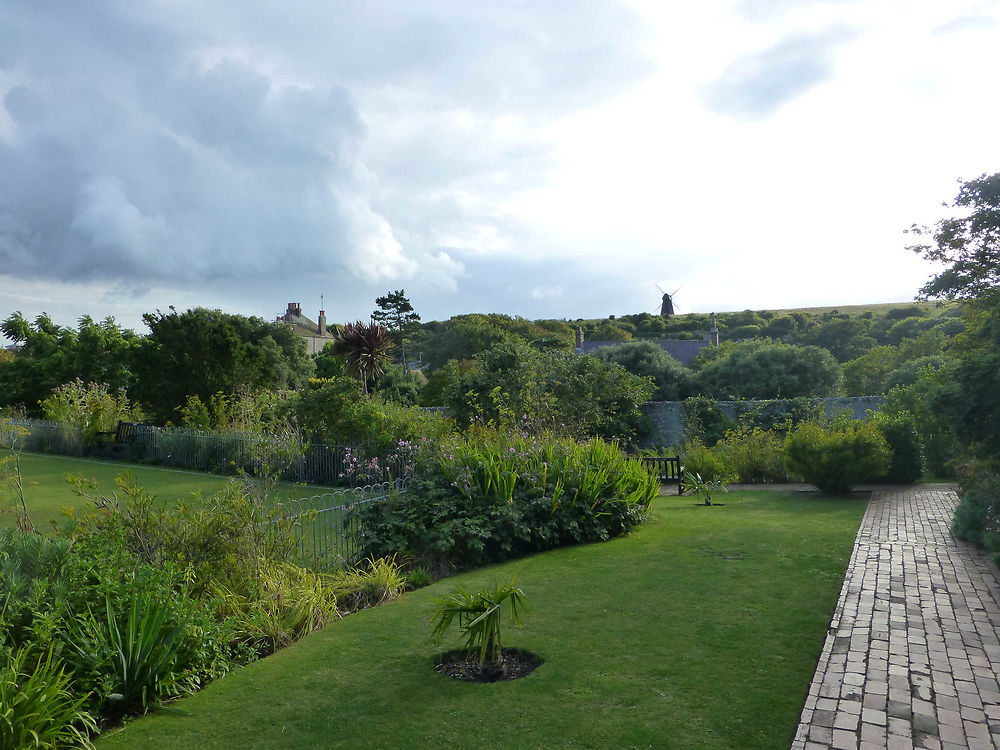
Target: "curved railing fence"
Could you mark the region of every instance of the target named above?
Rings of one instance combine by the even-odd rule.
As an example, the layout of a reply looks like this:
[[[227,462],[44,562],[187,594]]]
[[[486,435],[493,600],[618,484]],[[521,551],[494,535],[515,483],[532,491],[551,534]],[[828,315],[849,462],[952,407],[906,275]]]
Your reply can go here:
[[[402,482],[388,482],[315,495],[310,497],[274,504],[268,511],[269,523],[280,531],[291,535],[301,562],[312,569],[329,569],[358,562],[361,556],[357,510],[383,500],[402,490]]]

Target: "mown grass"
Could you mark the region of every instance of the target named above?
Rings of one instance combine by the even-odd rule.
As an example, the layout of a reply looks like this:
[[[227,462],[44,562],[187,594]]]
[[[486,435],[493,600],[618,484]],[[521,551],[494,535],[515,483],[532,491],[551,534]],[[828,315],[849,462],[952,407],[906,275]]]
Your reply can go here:
[[[35,453],[22,453],[21,466],[26,502],[31,519],[39,530],[45,532],[51,529],[50,520],[59,520],[65,507],[80,507],[86,502],[74,492],[66,476],[79,474],[97,481],[99,493],[109,494],[116,488],[115,479],[120,474],[128,472],[149,492],[162,500],[170,502],[189,501],[197,493],[208,495],[222,488],[228,480],[226,477],[147,466]],[[12,526],[15,522],[14,505],[15,499],[4,482],[0,487],[0,526]],[[278,487],[277,499],[300,498],[330,490],[323,487],[285,484]]]
[[[269,658],[208,686],[204,691],[101,739],[99,748],[441,748],[788,748],[833,609],[865,503],[864,499],[824,500],[798,493],[750,492],[724,495],[722,507],[696,507],[690,498],[659,498],[648,522],[630,536],[607,543],[559,550],[446,579],[384,607],[357,613]],[[426,619],[436,599],[460,584],[468,588],[516,575],[532,611],[524,631],[508,634],[508,644],[533,650],[546,660],[537,671],[522,680],[485,685],[454,682],[432,671],[438,649],[428,643]]]

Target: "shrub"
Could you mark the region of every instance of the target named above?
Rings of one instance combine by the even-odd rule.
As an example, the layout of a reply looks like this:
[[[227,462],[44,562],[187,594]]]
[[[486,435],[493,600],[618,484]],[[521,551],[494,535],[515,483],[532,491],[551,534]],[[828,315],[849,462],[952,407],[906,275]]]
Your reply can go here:
[[[983,548],[993,554],[995,561],[1000,562],[1000,475],[994,472],[981,472],[971,479],[954,514],[951,527],[952,533],[957,537]]]
[[[720,399],[746,398],[751,399],[772,399],[802,396],[831,396],[837,394],[842,376],[838,363],[827,350],[814,346],[799,346],[757,339],[740,343],[730,342],[719,347],[709,358],[703,354],[696,363],[703,392]]]
[[[97,442],[98,434],[104,432],[114,432],[118,421],[137,421],[142,418],[141,412],[132,404],[124,393],[112,393],[107,384],[85,383],[78,378],[55,389],[51,395],[40,403],[45,418],[78,426],[82,429],[85,445],[93,445]]]
[[[712,452],[726,466],[730,468],[735,478],[744,483],[784,482],[789,479],[784,457],[784,435],[776,431],[757,428],[742,428],[726,433],[725,438],[716,445]]]
[[[875,413],[872,420],[885,438],[892,452],[890,466],[883,480],[890,483],[907,484],[916,482],[923,475],[924,467],[923,450],[913,417],[905,413],[894,416]]]
[[[719,480],[725,482],[729,482],[736,478],[734,470],[727,462],[722,453],[709,448],[703,443],[697,440],[692,440],[684,444],[681,448],[681,456],[685,474],[698,475],[706,480]]]
[[[839,419],[825,425],[817,422],[804,422],[790,432],[785,441],[785,458],[789,469],[825,493],[845,494],[857,483],[882,479],[889,467],[891,450],[883,435],[873,423]]]
[[[502,343],[476,356],[477,367],[456,379],[448,388],[448,403],[460,424],[483,423],[507,429],[516,429],[536,435],[553,434],[583,438],[594,436],[631,441],[639,434],[649,431],[650,424],[639,408],[654,392],[652,381],[631,374],[617,363],[555,350],[538,350],[526,344],[511,341]]]
[[[652,378],[656,389],[652,396],[653,401],[680,401],[696,392],[696,377],[693,371],[683,365],[654,342],[648,341],[634,341],[615,346],[608,346],[597,349],[592,355],[599,359],[620,364],[633,375]]]
[[[733,420],[726,416],[714,399],[703,397],[693,397],[683,401],[684,411],[684,422],[685,434],[689,439],[701,442],[708,446],[713,446],[724,436],[726,432],[735,428],[736,424]]]
[[[626,532],[641,520],[644,510],[659,491],[659,482],[637,461],[627,459],[617,446],[597,439],[583,444],[566,439],[535,438],[483,428],[439,445],[428,441],[417,447],[415,475],[405,493],[356,511],[364,556],[382,557],[399,552],[415,562],[432,567],[471,567],[561,545],[604,540]]]

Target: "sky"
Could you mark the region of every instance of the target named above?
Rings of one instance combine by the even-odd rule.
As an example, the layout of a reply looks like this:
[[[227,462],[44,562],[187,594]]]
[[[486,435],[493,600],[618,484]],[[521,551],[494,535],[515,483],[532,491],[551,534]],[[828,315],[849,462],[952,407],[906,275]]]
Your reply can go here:
[[[947,216],[960,181],[1000,170],[996,52],[1000,47],[1000,0],[710,0],[695,3],[515,0],[298,0],[103,0],[99,2],[5,0],[0,6],[0,316],[48,314],[62,326],[109,315],[141,333],[143,312],[204,306],[273,320],[293,300],[314,320],[322,302],[331,323],[369,317],[376,297],[402,288],[425,321],[476,311],[569,320],[659,310],[661,291],[674,292],[678,313],[910,301],[935,269],[913,252],[905,229]]]

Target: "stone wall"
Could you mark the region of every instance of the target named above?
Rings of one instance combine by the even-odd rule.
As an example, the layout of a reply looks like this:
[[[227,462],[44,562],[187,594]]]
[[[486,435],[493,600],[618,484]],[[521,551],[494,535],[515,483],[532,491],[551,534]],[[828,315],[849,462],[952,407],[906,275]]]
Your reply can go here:
[[[684,442],[685,437],[684,422],[684,407],[682,402],[671,401],[667,402],[649,402],[641,406],[643,412],[653,423],[653,431],[644,441],[647,446],[677,446]],[[839,397],[816,399],[817,402],[822,402],[827,415],[848,412],[853,419],[864,419],[868,411],[878,409],[885,400],[880,396],[867,396],[865,397]],[[734,402],[720,401],[716,404],[731,420],[763,403],[777,404],[781,401],[742,401]]]

